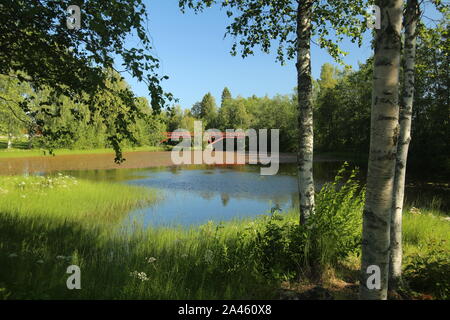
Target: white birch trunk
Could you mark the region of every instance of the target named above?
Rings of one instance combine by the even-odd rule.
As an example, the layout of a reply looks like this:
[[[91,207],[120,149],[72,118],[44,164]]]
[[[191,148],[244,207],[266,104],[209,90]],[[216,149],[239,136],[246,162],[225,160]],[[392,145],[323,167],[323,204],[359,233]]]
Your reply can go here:
[[[377,0],[375,4],[381,8],[381,29],[376,30],[373,81],[372,109],[371,114],[371,137],[367,181],[367,191],[363,219],[362,252],[360,295],[360,299],[387,299],[388,278],[390,243],[390,223],[398,136],[399,98],[399,76],[401,49],[401,36],[403,0]]]
[[[11,149],[12,147],[12,135],[13,134],[9,133],[8,134],[7,149]]]
[[[393,200],[391,223],[391,245],[389,275],[389,289],[395,289],[401,280],[402,269],[402,214],[404,202],[404,197],[406,170],[407,158],[409,146],[411,139],[411,127],[413,103],[414,98],[416,41],[416,30],[419,14],[419,6],[417,0],[408,0],[405,18],[404,63],[403,71],[404,75],[404,80],[400,109],[400,131],[397,149],[397,155],[395,173]]]
[[[311,26],[313,0],[301,0],[298,5],[297,14],[297,58],[298,94],[298,105],[299,111],[298,115],[299,137],[298,164],[298,175],[300,214],[300,223],[304,224],[310,215],[314,213],[314,191],[313,168],[313,115],[312,92],[311,61],[310,43],[311,41]]]

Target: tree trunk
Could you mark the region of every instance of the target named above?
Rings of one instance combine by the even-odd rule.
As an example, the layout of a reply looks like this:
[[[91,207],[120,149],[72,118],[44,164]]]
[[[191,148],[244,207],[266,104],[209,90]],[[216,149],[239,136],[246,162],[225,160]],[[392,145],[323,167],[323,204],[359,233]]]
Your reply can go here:
[[[376,29],[371,117],[371,138],[368,168],[366,200],[363,217],[362,253],[360,295],[360,299],[387,299],[390,238],[390,221],[393,195],[393,191],[399,124],[398,125],[399,110],[398,99],[400,58],[401,54],[401,36],[403,0],[377,0],[376,4],[381,8],[381,29]]]
[[[389,290],[395,290],[401,280],[402,254],[402,214],[404,202],[404,195],[406,171],[407,158],[409,146],[411,139],[411,125],[414,94],[415,76],[416,34],[416,30],[419,14],[419,6],[417,0],[408,0],[407,4],[405,22],[404,67],[403,65],[404,81],[400,109],[400,131],[397,149],[392,212],[391,219],[391,246],[389,272]]]
[[[13,134],[9,133],[8,134],[7,149],[11,149],[12,147],[12,135]]]
[[[297,11],[297,61],[296,65],[298,80],[298,115],[299,137],[298,162],[298,179],[300,203],[300,219],[301,225],[305,223],[310,215],[314,213],[314,191],[313,168],[313,115],[312,92],[311,61],[310,45],[311,39],[311,24],[313,0],[300,0]]]

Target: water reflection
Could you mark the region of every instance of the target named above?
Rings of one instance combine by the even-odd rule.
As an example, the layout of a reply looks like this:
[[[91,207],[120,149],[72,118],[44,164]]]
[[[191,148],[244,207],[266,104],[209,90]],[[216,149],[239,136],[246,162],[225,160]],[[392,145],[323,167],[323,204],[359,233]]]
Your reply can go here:
[[[252,217],[262,214],[269,214],[272,208],[279,206],[282,211],[287,211],[291,208],[298,207],[298,190],[295,164],[281,164],[278,176],[261,176],[259,166],[228,166],[216,167],[203,165],[174,167],[161,167],[145,169],[69,171],[65,173],[81,178],[99,181],[113,181],[152,188],[161,196],[161,200],[149,207],[135,211],[127,217],[126,222],[137,219],[145,225],[163,226],[184,225],[196,225],[205,223],[210,220],[218,222],[238,218]],[[343,163],[339,162],[319,162],[314,164],[316,191],[320,189],[325,182],[332,181]],[[434,197],[441,199],[444,206],[448,205],[445,194],[440,194],[436,189],[416,188],[407,188],[406,200],[411,204],[416,204],[420,200],[424,206]],[[358,176],[359,180],[364,182],[365,172],[361,170]],[[356,167],[351,164],[350,168]]]
[[[247,217],[268,213],[277,206],[286,211],[298,205],[297,169],[291,158],[284,159],[287,163],[281,163],[279,173],[275,176],[261,176],[259,166],[250,165],[226,166],[193,165],[189,166],[170,166],[170,152],[136,152],[126,155],[127,161],[121,166],[113,164],[111,154],[46,157],[10,159],[0,159],[0,174],[54,174],[61,172],[83,179],[133,184],[155,189],[161,196],[161,200],[153,206],[131,213],[127,220],[136,218],[140,219],[147,225],[170,225],[177,224],[188,225],[205,223],[209,220],[218,221]],[[414,179],[409,171],[407,181],[406,200],[409,205],[425,208],[433,202],[441,204],[441,208],[444,212],[449,210],[449,189],[448,184],[437,185],[428,183],[423,179]],[[314,164],[314,174],[316,189],[319,190],[325,182],[332,181],[344,161],[317,160]],[[362,168],[358,177],[363,184],[365,180],[366,169]]]
[[[259,166],[223,166],[219,167],[199,165],[200,166],[166,167],[143,169],[67,171],[65,173],[84,179],[99,181],[120,182],[154,189],[160,196],[161,200],[151,206],[132,212],[126,220],[126,224],[136,219],[145,225],[163,226],[184,225],[196,225],[205,223],[210,220],[218,222],[238,218],[253,217],[262,214],[269,214],[272,208],[279,208],[283,211],[287,211],[291,208],[298,206],[297,182],[295,165],[282,164],[279,174],[275,176],[261,176]],[[340,166],[340,163],[328,163],[325,170],[318,170],[324,174],[316,177],[316,187],[320,188],[322,184],[335,174]]]

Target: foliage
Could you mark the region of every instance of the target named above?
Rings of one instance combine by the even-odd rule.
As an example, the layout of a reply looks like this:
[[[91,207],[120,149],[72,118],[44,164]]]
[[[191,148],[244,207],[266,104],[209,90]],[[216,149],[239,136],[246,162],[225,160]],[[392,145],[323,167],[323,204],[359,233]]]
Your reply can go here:
[[[238,98],[234,99],[228,99],[224,101],[223,105],[220,109],[218,119],[220,125],[220,129],[224,130],[229,129],[248,129],[250,126],[251,117],[246,107],[246,100],[242,98]]]
[[[293,152],[297,151],[298,145],[298,128],[297,121],[298,115],[296,95],[278,95],[270,99],[269,97],[259,98],[253,97],[247,100],[252,102],[249,109],[252,116],[252,127],[256,129],[280,129],[280,151]]]
[[[128,129],[132,135],[132,138],[120,134],[115,125],[121,118],[119,110],[125,111],[130,109],[123,105],[114,93],[118,93],[122,90],[130,88],[117,72],[110,71],[116,81],[107,81],[108,90],[103,90],[95,96],[99,105],[110,105],[109,108],[93,110],[87,104],[73,100],[65,96],[53,97],[53,104],[47,106],[45,113],[39,111],[43,102],[51,99],[52,90],[45,88],[38,91],[32,89],[25,83],[21,83],[16,80],[6,77],[2,78],[3,97],[10,97],[8,102],[0,101],[0,111],[4,116],[0,121],[6,125],[10,123],[9,130],[0,130],[6,133],[11,132],[20,136],[25,133],[29,135],[29,147],[45,148],[51,151],[62,148],[69,149],[93,149],[114,147],[109,138],[112,135],[120,137],[120,147],[156,146],[166,137],[162,134],[166,131],[161,115],[152,110],[147,99],[143,98],[135,98],[135,104],[140,116],[133,121],[127,123]],[[33,96],[32,101],[29,105],[29,112],[25,113],[16,105],[23,100],[25,96]],[[59,133],[55,135],[44,134],[47,132]]]
[[[42,128],[47,124],[38,115],[51,116],[59,119],[60,113],[51,111],[48,106],[53,106],[62,95],[68,97],[76,103],[85,103],[92,114],[97,114],[106,126],[115,127],[107,135],[108,142],[116,150],[116,161],[122,161],[120,145],[125,138],[134,142],[134,137],[128,128],[140,115],[133,93],[128,87],[115,91],[108,89],[107,82],[116,80],[115,76],[109,72],[114,66],[114,56],[119,57],[124,70],[140,81],[144,81],[148,88],[153,109],[159,110],[163,104],[164,95],[160,85],[162,78],[157,73],[159,66],[158,60],[150,54],[152,49],[146,26],[147,18],[145,6],[141,0],[63,1],[36,1],[10,0],[0,5],[0,19],[5,22],[0,26],[0,45],[2,49],[0,53],[0,74],[29,83],[34,90],[50,90],[47,98],[34,105],[34,112],[38,117],[37,125]],[[81,30],[70,30],[66,25],[67,11],[68,5],[79,5],[82,11]],[[128,35],[135,35],[140,39],[139,46],[130,48],[124,44]],[[35,96],[28,96],[18,106],[25,112],[29,112]],[[40,130],[52,140],[67,132],[54,131],[49,128]],[[115,98],[117,104],[112,105],[101,99],[106,90]],[[116,115],[111,122],[107,115],[112,113]],[[81,119],[82,114],[75,117],[77,121]],[[75,114],[77,109],[71,109]]]
[[[23,101],[23,97],[31,93],[31,89],[29,85],[20,82],[16,79],[12,79],[0,74],[0,92],[2,99],[0,99],[0,134],[6,134],[10,136],[20,134],[30,126],[30,120],[24,111],[19,107],[19,103]]]
[[[303,276],[321,277],[326,268],[334,266],[349,255],[358,251],[361,239],[361,232],[362,212],[364,204],[364,193],[355,179],[356,171],[352,172],[343,184],[343,176],[346,168],[342,168],[333,183],[325,184],[318,195],[316,212],[305,225],[299,225],[298,220],[287,219],[282,215],[276,212],[266,219],[263,228],[256,231],[254,244],[256,255],[263,273],[280,280],[291,280],[296,277]]]
[[[232,97],[230,90],[229,91],[228,87],[225,87],[223,90],[221,98],[221,106],[223,106],[225,101],[228,99],[231,99]]]
[[[179,0],[180,7],[183,11],[188,8],[199,12],[216,4],[226,9],[227,16],[234,19],[226,29],[226,35],[230,35],[234,40],[231,52],[235,56],[238,52],[237,46],[242,47],[240,54],[245,57],[254,53],[253,48],[258,45],[264,53],[269,53],[271,47],[276,45],[277,60],[283,63],[287,59],[293,59],[297,53],[297,1],[253,0]],[[344,53],[337,45],[344,37],[349,37],[352,42],[357,42],[360,46],[362,37],[367,28],[365,22],[367,1],[363,0],[327,1],[311,1],[310,5],[313,6],[312,26],[313,34],[317,38],[317,42],[321,48],[325,48],[333,57],[339,60]]]
[[[432,167],[433,174],[445,177],[450,169],[448,139],[450,135],[448,122],[449,116],[449,100],[448,89],[449,77],[448,68],[450,53],[449,49],[448,24],[444,19],[435,27],[427,27],[422,24],[418,37],[416,64],[415,98],[413,111],[412,128],[412,138],[408,160],[409,165],[420,169],[419,171],[430,173]],[[372,92],[372,57],[356,70],[335,71],[324,65],[322,69],[321,78],[317,81],[318,91],[314,109],[316,148],[321,151],[342,152],[350,152],[368,155],[370,132],[370,107]]]
[[[285,151],[295,151],[297,146],[297,128],[296,124],[297,118],[297,104],[295,96],[285,95],[278,95],[272,98],[266,97],[259,98],[255,96],[244,98],[239,96],[235,98],[228,97],[223,100],[221,108],[218,110],[215,124],[217,129],[224,131],[227,129],[280,129],[280,150]],[[191,114],[198,119],[203,120],[200,114],[197,110],[197,103],[191,110]],[[180,123],[182,121],[181,110],[177,114],[171,114],[168,116]]]
[[[203,120],[207,122],[206,125],[207,128],[214,128],[216,123],[217,113],[217,108],[215,99],[212,95],[212,94],[208,92],[203,98],[201,102],[200,103],[200,111],[199,115]]]
[[[370,58],[366,63],[361,65],[358,71],[353,71],[349,70],[342,72],[335,69],[333,70],[325,65],[322,68],[321,77],[318,81],[319,93],[318,91],[314,113],[315,121],[315,133],[317,148],[318,150],[329,151],[363,152],[368,155],[370,131],[370,106],[372,87],[372,61]]]
[[[434,240],[421,244],[422,250],[417,254],[409,257],[404,268],[404,278],[411,289],[417,292],[422,292],[431,294],[438,299],[446,300],[450,298],[450,278],[448,277],[450,270],[450,252],[446,249],[445,240],[438,241]]]
[[[450,164],[448,160],[450,156],[449,146],[450,128],[449,122],[450,106],[449,86],[450,74],[448,68],[450,61],[449,13],[436,27],[428,28],[421,26],[418,37],[416,61],[416,79],[412,126],[412,139],[410,148],[411,164],[426,172],[427,167],[432,167],[436,172],[440,172],[442,176],[447,176],[450,172]]]

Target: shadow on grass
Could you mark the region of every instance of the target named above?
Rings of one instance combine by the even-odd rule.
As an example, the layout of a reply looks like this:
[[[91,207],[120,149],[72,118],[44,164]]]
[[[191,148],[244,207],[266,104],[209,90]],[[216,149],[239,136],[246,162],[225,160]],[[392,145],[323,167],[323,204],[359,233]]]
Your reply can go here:
[[[26,218],[0,213],[0,299],[258,299],[273,298],[274,286],[251,272],[251,266],[244,265],[232,270],[226,270],[221,263],[216,263],[206,258],[209,248],[207,241],[172,241],[157,232],[143,233],[133,236],[117,233],[94,226],[87,227],[75,222],[59,222],[37,217]],[[78,265],[81,270],[81,290],[67,290],[66,283],[69,276],[66,272],[69,265]]]

